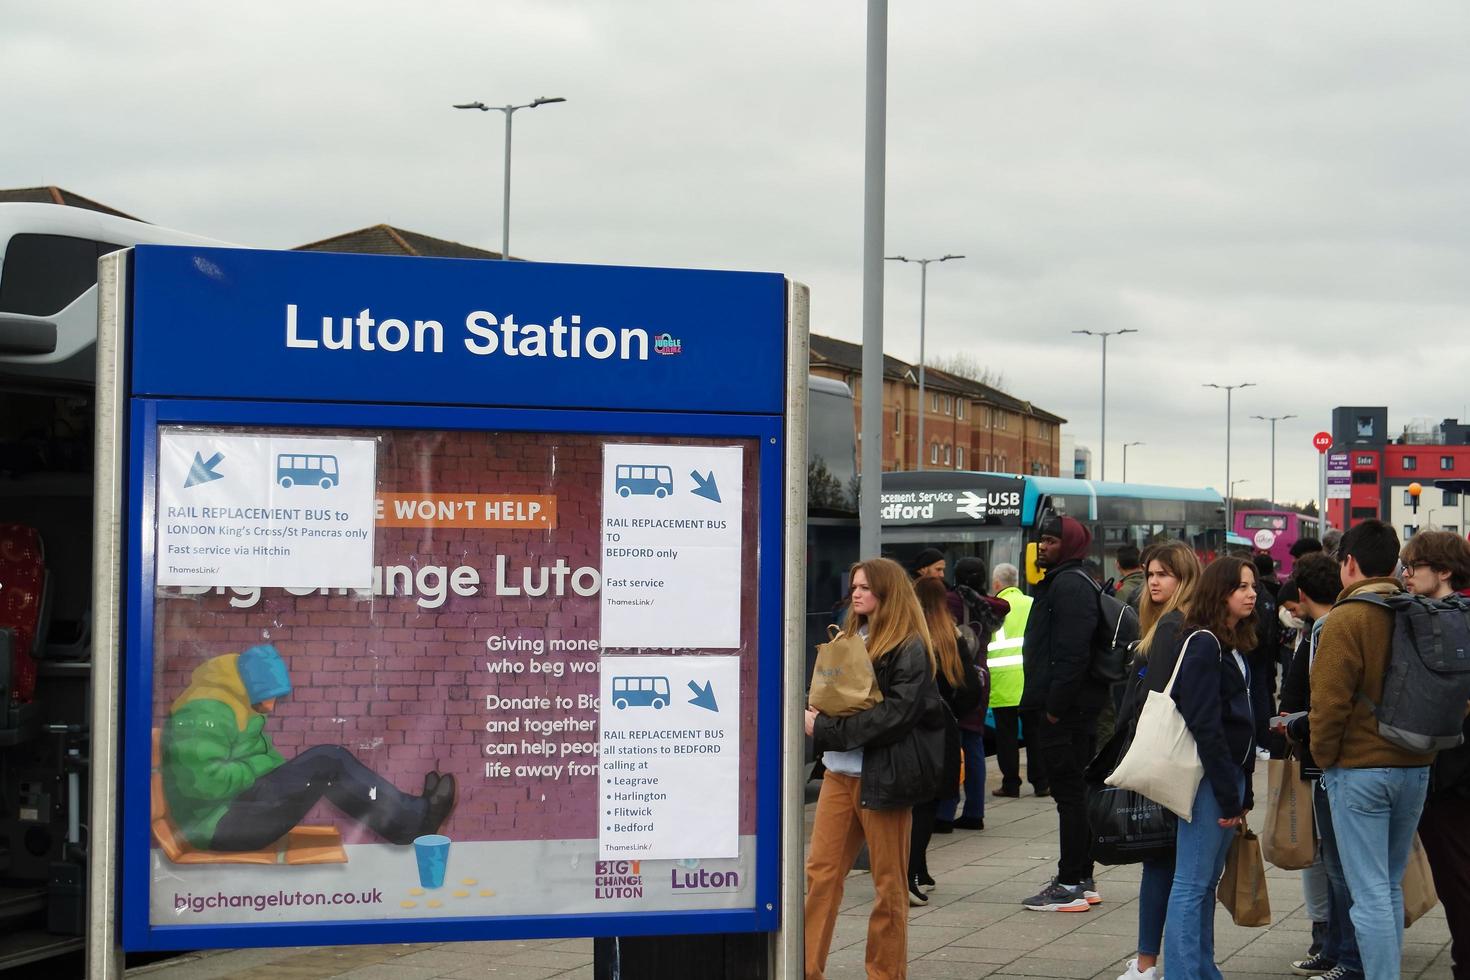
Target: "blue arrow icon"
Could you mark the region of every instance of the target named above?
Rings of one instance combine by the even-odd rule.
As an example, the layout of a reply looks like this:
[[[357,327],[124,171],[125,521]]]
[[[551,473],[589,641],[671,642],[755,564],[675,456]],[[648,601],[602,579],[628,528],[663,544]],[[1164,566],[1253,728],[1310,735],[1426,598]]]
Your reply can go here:
[[[185,488],[224,478],[222,474],[214,471],[214,467],[222,461],[224,455],[218,451],[207,461],[202,458],[202,454],[196,452],[192,466],[184,484]]]
[[[697,485],[691,492],[696,495],[703,497],[717,503],[722,502],[719,493],[712,470],[707,477],[703,477],[696,471],[691,471],[690,475]]]
[[[692,680],[688,682],[688,687],[697,695],[687,703],[704,708],[713,712],[718,712],[718,707],[713,692],[711,682],[706,681],[702,688]]]

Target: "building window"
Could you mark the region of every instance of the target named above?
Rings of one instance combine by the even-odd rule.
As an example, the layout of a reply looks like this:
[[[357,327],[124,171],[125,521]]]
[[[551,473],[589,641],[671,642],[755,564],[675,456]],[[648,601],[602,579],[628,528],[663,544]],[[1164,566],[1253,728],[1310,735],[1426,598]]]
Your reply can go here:
[[[931,455],[930,464],[937,464],[939,460],[939,447],[938,443],[931,443]]]
[[[1008,429],[1008,423],[1009,417],[1008,413],[1002,412],[999,415],[999,427],[1003,430]]]
[[[1414,535],[1418,529],[1417,525],[1406,525],[1403,526],[1403,533],[1402,537],[1406,540]]]
[[[1378,475],[1376,471],[1368,470],[1361,470],[1352,472],[1352,484],[1378,484]]]
[[[901,435],[902,431],[902,408],[895,408],[894,413],[894,426],[893,435]]]
[[[1376,507],[1353,507],[1351,510],[1351,517],[1354,520],[1371,519],[1376,519],[1378,515],[1378,511]]]
[[[1458,534],[1459,530],[1458,525],[1443,525],[1440,529],[1447,532],[1454,533]]]
[[[951,446],[947,445],[944,448],[944,465],[952,465],[952,451]]]
[[[1001,472],[1006,472],[1008,471],[1006,455],[1001,455],[998,460],[998,470]]]
[[[953,412],[953,401],[952,396],[946,395],[943,398],[943,413],[950,416]]]
[[[1366,415],[1361,415],[1356,417],[1356,425],[1357,437],[1361,439],[1371,439],[1374,435],[1374,421],[1372,416]]]
[[[1406,506],[1413,506],[1414,502],[1414,497],[1407,489],[1404,490],[1402,495],[1403,499],[1403,504]]]
[[[1459,491],[1446,490],[1442,492],[1442,501],[1443,505],[1448,507],[1459,506]]]
[[[1413,471],[1417,470],[1417,457],[1412,455],[1405,455],[1402,460],[1402,468],[1406,471]]]
[[[964,469],[965,463],[965,449],[962,447],[956,447],[956,469]]]
[[[936,392],[931,392],[930,397],[931,407],[931,411],[936,412],[939,410],[939,396]]]
[[[966,401],[963,399],[958,399],[956,407],[956,415],[958,419],[963,420],[965,417],[965,407]]]
[[[1440,469],[1443,471],[1454,471],[1454,456],[1440,456]]]

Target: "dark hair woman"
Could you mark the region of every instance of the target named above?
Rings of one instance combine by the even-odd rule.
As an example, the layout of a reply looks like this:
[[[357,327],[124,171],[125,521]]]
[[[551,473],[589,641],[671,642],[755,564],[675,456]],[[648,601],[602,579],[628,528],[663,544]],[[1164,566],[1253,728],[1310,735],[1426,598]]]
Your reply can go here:
[[[1214,963],[1214,925],[1215,893],[1233,835],[1253,803],[1250,778],[1255,762],[1254,724],[1250,700],[1250,668],[1239,651],[1255,647],[1256,570],[1248,560],[1222,556],[1205,569],[1189,607],[1172,695],[1196,744],[1205,774],[1196,792],[1190,821],[1180,821],[1177,827],[1175,872],[1166,914],[1165,952],[1170,980],[1219,980],[1221,975]]]
[[[975,669],[978,641],[973,631],[957,627],[948,607],[947,597],[950,593],[939,578],[926,578],[915,581],[915,589],[929,632],[937,666],[936,682],[940,695],[955,719],[967,716],[980,702],[982,694],[979,674]],[[935,885],[927,865],[927,849],[935,826],[938,803],[937,799],[913,806],[909,864],[909,900],[911,905],[927,905],[926,889]],[[945,768],[937,797],[948,798],[957,793],[960,775],[961,737],[957,721],[951,730],[946,720]]]
[[[824,757],[825,773],[818,800],[806,868],[805,973],[808,978],[822,978],[847,876],[865,839],[868,846],[875,897],[869,924],[866,961],[868,976],[901,978],[906,974],[908,903],[907,858],[912,806],[935,799],[944,762],[944,707],[935,684],[935,662],[929,631],[906,570],[890,559],[860,561],[850,571],[850,596],[845,631],[863,637],[883,700],[873,707],[842,717],[825,716],[808,706],[804,728]]]

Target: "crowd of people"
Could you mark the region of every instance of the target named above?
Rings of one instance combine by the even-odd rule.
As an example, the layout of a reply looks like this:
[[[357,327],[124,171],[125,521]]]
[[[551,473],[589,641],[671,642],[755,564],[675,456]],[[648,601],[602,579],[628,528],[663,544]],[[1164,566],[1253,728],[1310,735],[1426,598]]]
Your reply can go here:
[[[1042,578],[1024,593],[1018,567],[961,558],[948,585],[946,555],[929,547],[903,565],[884,557],[861,562],[851,569],[841,628],[864,639],[882,701],[842,718],[806,711],[822,778],[807,865],[806,977],[822,979],[846,877],[866,842],[875,892],[865,960],[869,978],[906,977],[908,909],[926,904],[936,884],[926,861],[932,835],[984,829],[987,711],[1000,779],[992,795],[1052,797],[1059,825],[1056,873],[1021,906],[1032,912],[1084,913],[1104,900],[1095,881],[1088,804],[1097,771],[1108,772],[1132,746],[1145,706],[1155,694],[1169,698],[1192,739],[1202,774],[1187,813],[1180,809],[1172,844],[1142,859],[1136,951],[1118,980],[1181,980],[1221,977],[1214,951],[1215,893],[1233,840],[1254,806],[1252,779],[1258,759],[1295,758],[1316,823],[1317,859],[1301,873],[1305,908],[1312,922],[1311,946],[1289,964],[1295,974],[1338,980],[1397,980],[1405,925],[1402,882],[1417,833],[1449,922],[1454,980],[1470,979],[1470,747],[1449,736],[1428,741],[1396,726],[1384,708],[1407,682],[1393,664],[1409,625],[1402,596],[1412,596],[1441,623],[1470,621],[1470,542],[1453,532],[1426,530],[1401,543],[1392,527],[1375,520],[1294,545],[1291,577],[1279,582],[1270,556],[1219,556],[1206,565],[1180,540],[1118,549],[1116,579],[1100,585],[1137,611],[1139,636],[1121,683],[1096,670],[1100,573],[1086,526],[1053,514],[1040,525],[1034,562]],[[1451,722],[1467,734],[1468,703],[1451,705]]]

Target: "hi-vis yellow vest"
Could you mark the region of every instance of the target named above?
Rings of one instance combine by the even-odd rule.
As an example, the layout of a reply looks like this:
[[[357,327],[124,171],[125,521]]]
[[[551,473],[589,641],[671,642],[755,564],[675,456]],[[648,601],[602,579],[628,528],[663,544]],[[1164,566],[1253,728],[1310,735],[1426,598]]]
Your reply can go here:
[[[1010,603],[1010,611],[1001,626],[993,635],[988,648],[988,664],[991,678],[990,707],[1016,707],[1021,699],[1024,683],[1022,651],[1023,639],[1033,600],[1013,586],[1002,591],[996,596]]]

